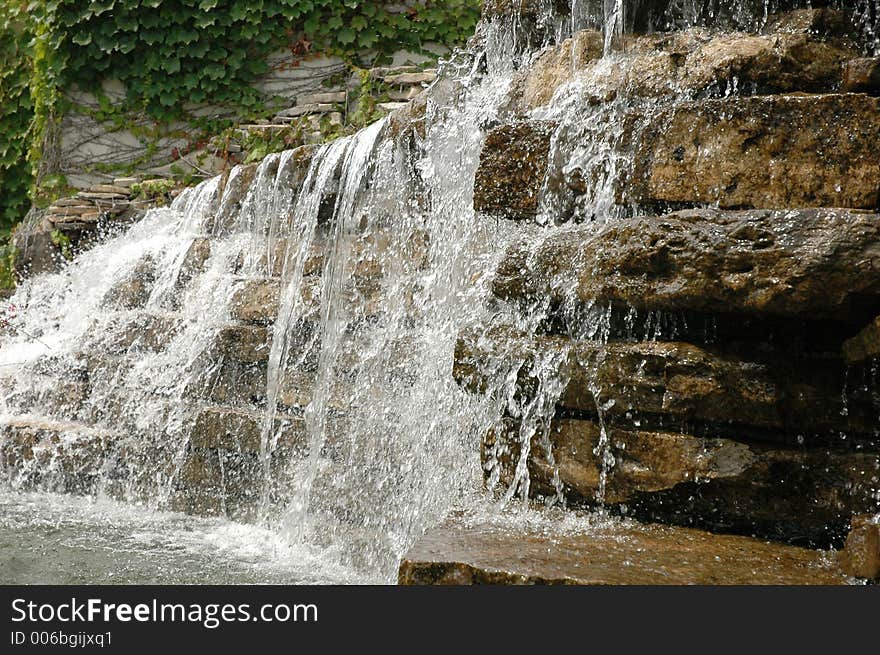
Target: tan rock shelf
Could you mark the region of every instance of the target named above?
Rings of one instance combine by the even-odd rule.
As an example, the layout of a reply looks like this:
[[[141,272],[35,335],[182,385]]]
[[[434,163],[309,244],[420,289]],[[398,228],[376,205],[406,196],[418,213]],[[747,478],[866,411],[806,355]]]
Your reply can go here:
[[[550,525],[533,528],[475,522],[465,519],[451,519],[425,535],[406,553],[399,568],[398,583],[407,585],[468,584],[575,585],[843,585],[853,581],[839,567],[837,554],[769,543],[747,537],[718,535],[690,529],[623,522],[585,528],[581,533]]]

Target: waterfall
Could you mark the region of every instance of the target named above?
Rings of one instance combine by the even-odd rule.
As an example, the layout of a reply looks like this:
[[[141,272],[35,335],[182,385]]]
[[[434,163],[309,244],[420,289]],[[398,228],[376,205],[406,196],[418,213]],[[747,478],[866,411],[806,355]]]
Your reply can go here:
[[[487,394],[469,395],[451,377],[457,338],[478,324],[536,333],[554,311],[568,317],[567,332],[605,342],[613,320],[609,308],[597,305],[585,313],[572,296],[561,310],[543,299],[523,314],[490,299],[490,278],[510,245],[521,240],[535,248],[549,233],[538,226],[560,224],[551,235],[578,223],[605,224],[635,210],[618,201],[616,184],[633,160],[625,148],[624,113],[640,103],[648,116],[653,108],[689,98],[687,89],[667,88],[663,101],[616,88],[617,99],[602,105],[588,98],[611,94],[605,74],[628,66],[617,46],[634,23],[655,28],[712,23],[720,15],[714,2],[638,3],[576,0],[562,13],[556,1],[540,18],[539,39],[524,17],[481,25],[482,44],[450,57],[427,96],[423,117],[388,118],[332,143],[268,156],[259,165],[239,166],[182,193],[169,208],[154,209],[127,231],[80,255],[60,272],[26,279],[9,302],[17,312],[0,345],[1,420],[45,427],[62,436],[19,466],[0,464],[7,486],[108,496],[155,509],[192,509],[206,498],[185,495],[182,480],[216,470],[217,512],[254,523],[289,542],[317,548],[335,561],[384,581],[393,579],[398,558],[418,535],[471,495],[491,504],[530,496],[528,462],[533,443],[544,444],[552,468],[547,430],[564,386],[567,350],[545,354],[499,352]],[[512,79],[540,48],[587,28],[604,28],[604,57],[590,73],[558,88],[551,104],[531,110],[530,119],[554,121],[549,172],[536,221],[526,224],[486,219],[474,212],[473,181],[486,133],[502,121]],[[514,418],[519,446],[513,478],[502,483],[499,462],[511,453],[499,450],[489,457],[489,485],[503,487],[498,499],[481,496],[480,442],[488,432],[508,430]],[[73,487],[64,455],[77,442],[105,454],[81,470]],[[229,419],[215,436],[224,446],[194,444],[195,429],[217,414]],[[724,18],[759,25],[772,7],[766,2],[759,14],[744,0],[723,13]],[[274,315],[251,317],[240,307],[257,289]],[[862,2],[859,17],[875,48],[877,5]],[[603,426],[600,505],[611,457]],[[566,189],[574,175],[592,182],[576,200]],[[535,384],[530,398],[518,396],[517,380],[526,374]],[[598,415],[610,409],[600,385],[592,389]],[[394,121],[410,120],[424,128],[410,133]],[[564,502],[560,484],[547,502]]]

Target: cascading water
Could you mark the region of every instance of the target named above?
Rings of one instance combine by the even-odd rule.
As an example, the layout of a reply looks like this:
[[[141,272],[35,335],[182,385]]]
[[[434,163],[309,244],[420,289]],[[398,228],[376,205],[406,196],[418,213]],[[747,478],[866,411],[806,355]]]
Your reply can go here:
[[[540,18],[544,38],[537,44],[521,19],[483,24],[480,36],[485,49],[459,53],[444,65],[414,136],[401,133],[392,117],[327,145],[271,155],[256,167],[238,167],[183,193],[170,208],[154,210],[125,233],[77,257],[60,274],[39,276],[22,284],[11,302],[19,309],[14,331],[5,336],[0,353],[4,420],[70,424],[69,439],[5,473],[10,487],[107,495],[161,510],[173,507],[192,452],[191,431],[205,411],[225,402],[257,422],[257,453],[242,469],[232,457],[202,464],[217,467],[223,484],[247,486],[257,511],[242,514],[289,544],[303,544],[368,580],[391,581],[398,559],[414,538],[480,487],[479,442],[488,430],[504,430],[507,419],[515,419],[521,449],[502,498],[529,497],[528,459],[534,440],[554,462],[546,432],[565,383],[566,351],[534,356],[500,354],[489,392],[475,397],[461,390],[450,375],[458,334],[477,324],[537,332],[553,311],[567,318],[567,334],[604,343],[613,322],[608,307],[551,307],[544,301],[519,314],[488,300],[489,277],[509,244],[519,239],[537,243],[567,226],[547,228],[483,219],[473,209],[473,181],[486,131],[500,121],[515,68],[532,58],[537,47],[604,24],[604,57],[589,73],[560,88],[550,105],[533,110],[531,118],[555,121],[550,168],[537,223],[608,222],[631,210],[618,199],[616,183],[632,162],[624,147],[624,115],[637,103],[645,116],[655,107],[690,98],[687,89],[664,88],[647,95],[624,87],[606,104],[590,103],[589,96],[610,96],[607,73],[635,65],[618,51],[633,23],[675,28],[726,19],[755,28],[776,5],[741,1],[720,13],[714,2],[574,2],[565,13],[552,1]],[[256,280],[278,285],[277,313],[263,329],[271,338],[255,347],[254,362],[241,367],[216,350],[233,318],[236,292]],[[78,440],[112,452],[77,490],[66,483],[59,454]],[[605,476],[614,463],[604,430],[599,445],[603,470],[597,501],[603,502]],[[257,387],[240,405],[228,400],[256,370]],[[863,30],[871,35],[877,6],[862,2]],[[529,398],[517,395],[517,379],[525,373],[535,382]],[[598,385],[592,390],[599,419],[610,408]],[[574,198],[564,190],[580,180],[585,192]],[[303,438],[290,446],[292,424],[301,425]],[[227,498],[222,511],[236,518],[236,509]],[[551,503],[564,499],[558,483]]]

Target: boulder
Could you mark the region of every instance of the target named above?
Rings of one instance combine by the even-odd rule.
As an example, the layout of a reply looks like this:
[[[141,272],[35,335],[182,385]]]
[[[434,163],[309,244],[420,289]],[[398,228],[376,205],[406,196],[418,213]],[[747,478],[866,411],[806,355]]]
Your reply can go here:
[[[548,104],[559,87],[572,80],[573,67],[579,71],[603,56],[604,38],[600,31],[582,31],[558,45],[547,49],[529,66],[516,74],[511,84],[505,109],[515,114],[525,114],[531,110]]]
[[[216,340],[216,349],[218,353],[236,362],[249,363],[256,363],[268,361],[271,344],[271,332],[264,327],[254,326],[233,325],[222,328],[218,333]]]
[[[554,122],[526,122],[500,127],[489,133],[484,144],[475,178],[474,191],[474,209],[487,214],[516,219],[526,219],[534,216],[538,209],[539,197],[547,169],[551,140],[555,126]]]
[[[862,515],[853,517],[850,530],[841,557],[842,568],[848,574],[858,578],[869,579],[880,579],[880,514],[876,515]]]
[[[807,357],[795,362],[788,357],[757,353],[748,359],[685,343],[572,341],[563,337],[542,336],[528,337],[498,327],[485,333],[463,333],[456,346],[453,376],[466,390],[485,394],[514,375],[521,400],[536,398],[538,394],[554,394],[558,408],[585,416],[601,415],[613,425],[675,425],[684,430],[706,436],[747,435],[754,439],[791,443],[804,442],[841,445],[840,433],[864,447],[876,447],[876,408],[870,398],[844,397],[844,368],[841,361]]]
[[[131,310],[144,307],[150,297],[156,277],[155,262],[151,256],[147,255],[142,258],[128,275],[109,289],[106,294],[103,301],[105,305],[118,307]]]
[[[713,99],[681,104],[656,113],[643,129],[633,130],[635,160],[633,175],[623,194],[635,203],[713,203],[722,208],[751,208],[843,207],[875,210],[880,202],[880,154],[875,145],[880,137],[880,99],[850,93],[812,96],[798,95]]]
[[[179,318],[172,315],[141,314],[128,321],[118,329],[108,332],[103,331],[90,335],[93,346],[109,354],[121,354],[127,352],[135,353],[144,352],[158,352],[164,350],[169,343],[177,336],[183,327]]]
[[[876,453],[846,453],[815,449],[782,448],[727,439],[700,439],[674,432],[604,428],[595,421],[555,419],[546,433],[533,436],[528,458],[532,494],[554,495],[560,484],[567,501],[609,504],[641,517],[720,531],[744,533],[807,544],[824,546],[841,541],[851,515],[880,511],[880,501],[875,496],[880,480],[880,459]],[[505,483],[511,482],[520,450],[520,439],[515,423],[509,431],[492,431],[483,445],[483,466]],[[604,497],[598,495],[604,481]],[[603,478],[603,462],[607,462]]]
[[[632,522],[611,522],[597,525],[584,519],[584,529],[561,526],[547,517],[542,521],[484,522],[466,516],[448,520],[421,537],[403,557],[398,574],[398,584],[416,585],[439,584],[541,584],[622,585],[748,584],[848,584],[834,556],[797,547],[768,543],[747,537],[711,534],[692,529],[643,525]]]
[[[494,294],[501,299],[529,302],[548,299],[556,303],[615,303],[647,310],[688,310],[730,315],[824,318],[861,326],[880,309],[880,214],[834,209],[721,211],[706,209],[682,211],[658,217],[641,217],[617,220],[600,229],[589,227],[553,230],[542,241],[512,245],[498,268],[492,286]]]
[[[850,93],[865,93],[871,95],[880,95],[880,57],[872,57],[870,58],[860,58],[849,61],[845,66],[842,87],[842,91]]]
[[[851,364],[856,364],[871,359],[880,358],[880,315],[866,327],[855,336],[848,340],[843,345],[843,353],[847,362]]]
[[[565,0],[517,0],[482,0],[482,19],[487,20],[493,20],[501,18],[514,18],[536,20],[540,19],[551,8],[555,11],[566,15],[570,13],[570,8]]]
[[[278,314],[281,282],[279,278],[269,278],[267,279],[250,279],[245,281],[235,292],[232,299],[230,309],[232,318],[249,323],[265,324],[274,322]]]
[[[787,31],[771,34],[713,33],[702,28],[693,28],[677,32],[627,36],[625,47],[613,60],[602,59],[604,40],[600,31],[583,31],[544,52],[529,66],[516,74],[510,88],[506,109],[514,114],[523,115],[534,109],[548,104],[558,88],[574,80],[579,93],[592,103],[605,102],[619,97],[656,99],[666,102],[670,97],[724,95],[733,91],[739,95],[803,92],[826,92],[840,88],[844,63],[859,56],[859,51],[847,42],[824,42],[819,35],[805,31]]]
[[[201,411],[195,420],[190,437],[192,447],[202,449],[222,449],[226,450],[257,453],[261,453],[261,435],[265,418],[263,414],[231,409],[208,408]],[[273,428],[270,436],[275,442],[275,447],[292,448],[303,450],[308,445],[303,418],[280,415],[273,418]]]

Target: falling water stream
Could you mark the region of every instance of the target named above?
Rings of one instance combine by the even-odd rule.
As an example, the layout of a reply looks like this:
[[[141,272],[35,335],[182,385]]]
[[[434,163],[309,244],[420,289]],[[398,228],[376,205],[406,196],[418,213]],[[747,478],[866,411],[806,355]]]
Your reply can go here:
[[[524,45],[525,27],[517,20],[482,24],[480,44],[445,61],[431,90],[418,137],[402,136],[391,118],[318,148],[272,154],[255,167],[241,166],[186,191],[168,208],[151,210],[142,221],[70,262],[61,272],[24,281],[12,299],[18,314],[0,349],[3,420],[70,424],[69,436],[21,467],[7,469],[0,504],[0,557],[21,567],[13,581],[45,581],[79,560],[84,580],[111,581],[114,570],[134,581],[391,581],[399,559],[414,539],[455,507],[473,503],[489,509],[529,494],[527,459],[532,442],[540,444],[565,383],[556,352],[529,364],[538,390],[526,401],[514,393],[520,361],[500,356],[493,389],[480,397],[462,391],[451,377],[455,340],[468,326],[516,323],[533,331],[550,309],[538,303],[524,318],[489,301],[489,280],[510,242],[546,238],[547,228],[486,219],[473,211],[473,182],[485,133],[503,120],[504,101],[517,67],[527,63],[542,43]],[[551,156],[561,174],[585,171],[596,184],[581,205],[569,207],[548,188],[539,224],[613,220],[618,213],[613,196],[619,156],[614,154],[624,99],[584,114],[581,99],[599,83],[586,78],[566,85],[532,117],[558,120]],[[255,389],[237,410],[255,418],[258,435],[257,457],[243,470],[219,461],[223,483],[244,485],[258,509],[239,522],[174,513],[179,478],[185,474],[192,428],[204,409],[227,404],[246,376],[258,379]],[[234,298],[244,284],[274,278],[280,291],[262,368],[238,368],[215,345],[233,320]],[[605,62],[616,66],[623,32],[640,14],[639,2],[575,0],[568,16],[560,17],[548,2],[546,44],[586,28],[605,24]],[[479,440],[509,416],[517,417],[522,447],[513,482],[491,499],[482,491]],[[69,488],[61,454],[81,439],[84,424],[91,444],[118,443],[84,488]],[[572,318],[572,329],[600,340],[607,334],[608,313],[599,308]],[[673,2],[667,16],[679,27],[697,23],[714,3]],[[159,573],[140,570],[136,564],[145,552],[165,563]],[[288,443],[294,422],[304,431],[294,448]],[[595,389],[597,412],[607,411],[600,388]],[[749,21],[765,21],[744,1]]]

